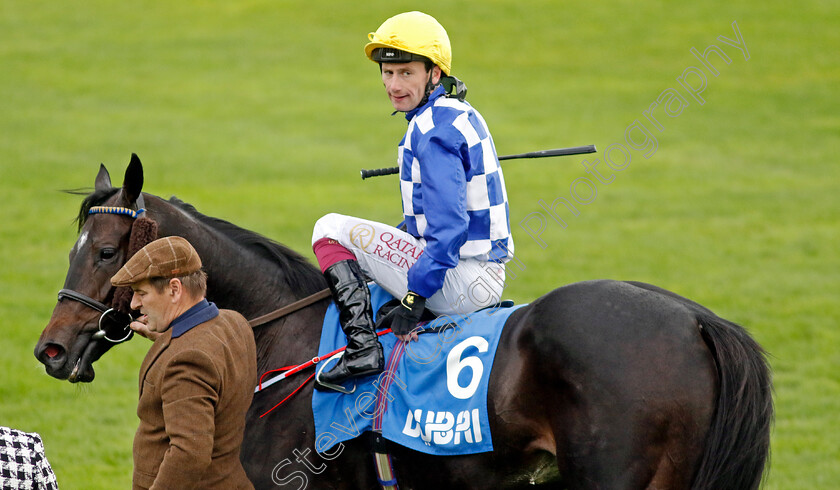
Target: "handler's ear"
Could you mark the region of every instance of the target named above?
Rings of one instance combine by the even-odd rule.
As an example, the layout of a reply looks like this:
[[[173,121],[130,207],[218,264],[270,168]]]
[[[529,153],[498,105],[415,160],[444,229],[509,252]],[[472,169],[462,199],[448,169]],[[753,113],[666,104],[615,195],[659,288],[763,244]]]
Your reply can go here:
[[[171,297],[171,301],[174,303],[180,300],[183,293],[183,285],[179,278],[171,278],[168,285]]]

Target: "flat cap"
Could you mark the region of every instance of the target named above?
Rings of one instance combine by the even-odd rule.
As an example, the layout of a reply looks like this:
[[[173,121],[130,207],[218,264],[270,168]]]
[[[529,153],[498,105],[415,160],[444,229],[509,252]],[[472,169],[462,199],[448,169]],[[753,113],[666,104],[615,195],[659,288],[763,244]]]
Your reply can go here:
[[[126,263],[111,279],[111,285],[116,286],[128,286],[147,279],[158,278],[169,278],[183,276],[199,271],[203,265],[196,251],[188,241],[181,237],[171,236],[158,239],[148,244],[131,257]]]

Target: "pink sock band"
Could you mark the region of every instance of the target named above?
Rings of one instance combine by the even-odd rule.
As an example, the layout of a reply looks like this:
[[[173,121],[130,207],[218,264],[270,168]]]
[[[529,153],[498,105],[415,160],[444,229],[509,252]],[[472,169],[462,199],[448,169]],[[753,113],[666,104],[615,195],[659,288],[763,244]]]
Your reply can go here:
[[[327,268],[340,261],[345,260],[357,260],[352,252],[333,239],[327,238],[322,238],[313,243],[313,250],[322,272],[325,272]]]

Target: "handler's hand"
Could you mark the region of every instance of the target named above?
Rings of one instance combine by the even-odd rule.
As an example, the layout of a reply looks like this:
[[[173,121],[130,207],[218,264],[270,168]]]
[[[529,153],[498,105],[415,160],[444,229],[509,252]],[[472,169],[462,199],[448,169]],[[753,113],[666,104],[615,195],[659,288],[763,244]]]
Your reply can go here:
[[[142,315],[130,324],[130,328],[139,335],[153,341],[161,335],[161,333],[155,332],[150,331],[147,325],[147,321],[148,319],[146,315]]]

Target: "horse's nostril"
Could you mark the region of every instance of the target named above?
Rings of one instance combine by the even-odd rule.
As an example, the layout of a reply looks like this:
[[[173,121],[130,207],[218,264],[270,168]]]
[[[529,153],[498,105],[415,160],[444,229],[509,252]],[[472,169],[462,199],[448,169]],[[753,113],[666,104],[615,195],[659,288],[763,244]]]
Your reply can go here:
[[[60,348],[54,345],[48,345],[44,351],[47,357],[51,359],[55,357],[60,354],[61,350]]]

